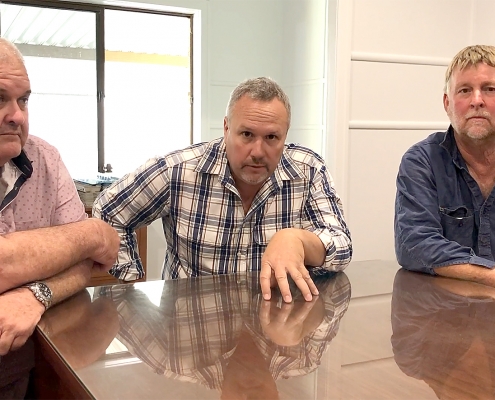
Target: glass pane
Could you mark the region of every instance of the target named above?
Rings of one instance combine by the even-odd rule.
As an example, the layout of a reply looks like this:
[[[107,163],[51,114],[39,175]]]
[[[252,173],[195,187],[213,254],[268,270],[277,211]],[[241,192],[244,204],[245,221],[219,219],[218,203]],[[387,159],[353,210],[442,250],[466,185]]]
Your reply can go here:
[[[190,63],[190,21],[188,17],[182,17],[123,11],[105,10],[105,163],[110,163],[113,168],[112,176],[120,176],[135,169],[149,158],[158,155],[163,155],[173,150],[187,146],[191,140]],[[133,27],[131,35],[129,32],[129,26]]]
[[[69,171],[74,178],[96,173],[97,169],[97,108],[96,85],[96,54],[95,50],[96,34],[96,16],[93,12],[63,10],[24,6],[1,4],[0,9],[1,36],[15,43],[23,55],[31,83],[32,94],[29,103],[30,134],[40,137],[57,147]]]

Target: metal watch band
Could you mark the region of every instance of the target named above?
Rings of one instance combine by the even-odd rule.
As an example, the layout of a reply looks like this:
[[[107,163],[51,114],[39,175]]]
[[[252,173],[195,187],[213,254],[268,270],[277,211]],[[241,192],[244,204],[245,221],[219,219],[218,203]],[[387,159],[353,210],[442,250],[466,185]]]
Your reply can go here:
[[[24,287],[29,288],[37,300],[41,302],[44,306],[46,311],[52,304],[52,294],[51,290],[45,283],[41,282],[34,282],[24,285]]]

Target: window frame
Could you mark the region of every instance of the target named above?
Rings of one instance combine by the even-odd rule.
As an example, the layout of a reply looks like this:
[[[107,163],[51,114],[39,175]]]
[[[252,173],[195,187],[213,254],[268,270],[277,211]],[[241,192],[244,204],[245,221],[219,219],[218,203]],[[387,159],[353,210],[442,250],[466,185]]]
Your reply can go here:
[[[109,161],[105,159],[104,112],[105,88],[105,10],[111,10],[135,12],[189,18],[190,33],[189,38],[190,58],[189,62],[190,78],[189,92],[190,104],[190,125],[189,142],[193,144],[194,110],[194,99],[193,95],[194,91],[193,50],[193,14],[125,6],[107,5],[51,0],[44,1],[26,0],[0,0],[0,4],[56,9],[91,12],[95,13],[96,23],[96,47],[95,51],[96,55],[97,111],[97,143],[98,163],[97,168],[99,173],[112,172],[107,169]]]

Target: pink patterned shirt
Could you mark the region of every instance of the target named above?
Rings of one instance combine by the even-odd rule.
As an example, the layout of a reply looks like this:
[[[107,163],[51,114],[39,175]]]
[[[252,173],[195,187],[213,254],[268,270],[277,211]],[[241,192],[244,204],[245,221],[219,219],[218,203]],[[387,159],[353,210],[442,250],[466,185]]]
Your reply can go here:
[[[86,219],[87,217],[84,207],[78,195],[74,184],[57,150],[42,139],[30,135],[21,154],[4,165],[2,177],[8,185],[5,195],[0,201],[0,234],[5,234],[11,232],[65,224]]]

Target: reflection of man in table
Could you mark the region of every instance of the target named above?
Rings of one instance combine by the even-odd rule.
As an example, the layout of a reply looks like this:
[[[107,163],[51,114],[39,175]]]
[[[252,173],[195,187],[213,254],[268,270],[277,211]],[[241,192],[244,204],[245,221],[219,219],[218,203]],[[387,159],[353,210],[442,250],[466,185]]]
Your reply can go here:
[[[102,295],[112,296],[117,305],[121,328],[117,337],[136,356],[151,367],[158,374],[183,381],[199,383],[209,388],[220,390],[223,398],[234,398],[240,394],[257,398],[278,398],[275,380],[308,374],[315,370],[325,349],[337,332],[340,320],[347,308],[350,297],[350,284],[345,274],[338,274],[332,278],[315,279],[321,295],[309,303],[298,297],[290,304],[286,304],[280,299],[274,298],[269,302],[263,301],[259,287],[259,278],[256,274],[215,276],[166,282],[159,308],[153,305],[144,292],[132,287],[118,287]]]
[[[403,372],[412,377],[423,380],[432,388],[439,399],[491,399],[495,397],[495,289],[475,283],[417,274],[402,270],[398,272],[395,281],[392,302],[392,342],[395,360]]]

